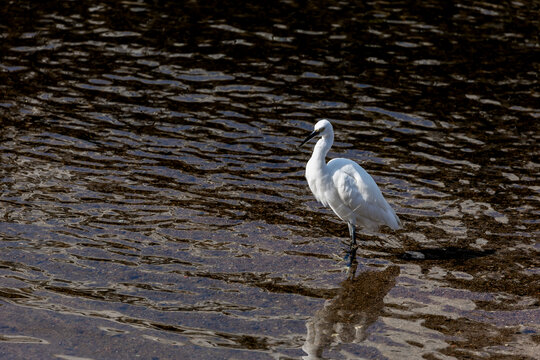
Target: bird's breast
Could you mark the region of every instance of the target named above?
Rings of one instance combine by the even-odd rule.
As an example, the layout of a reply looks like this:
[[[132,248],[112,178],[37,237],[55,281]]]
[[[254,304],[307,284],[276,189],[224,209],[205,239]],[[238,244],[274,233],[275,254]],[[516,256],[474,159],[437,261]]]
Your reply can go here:
[[[310,189],[317,200],[325,206],[328,206],[329,194],[327,193],[333,189],[331,176],[323,171],[324,170],[315,165],[317,164],[309,163],[306,167],[306,171],[305,175]]]

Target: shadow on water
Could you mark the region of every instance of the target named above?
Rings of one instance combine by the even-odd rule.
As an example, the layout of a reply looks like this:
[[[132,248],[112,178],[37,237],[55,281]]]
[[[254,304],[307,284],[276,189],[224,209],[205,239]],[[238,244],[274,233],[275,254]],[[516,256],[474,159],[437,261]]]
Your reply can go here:
[[[387,293],[394,287],[396,277],[400,274],[399,266],[391,266],[383,271],[366,271],[356,274],[357,267],[353,264],[350,270],[348,278],[341,283],[334,297],[326,300],[322,308],[317,311],[313,317],[306,322],[307,333],[305,342],[302,348],[308,355],[302,358],[307,360],[323,359],[323,352],[330,347],[340,344],[353,343],[360,343],[366,339],[369,334],[369,326],[376,321],[383,311],[385,305],[383,300]]]

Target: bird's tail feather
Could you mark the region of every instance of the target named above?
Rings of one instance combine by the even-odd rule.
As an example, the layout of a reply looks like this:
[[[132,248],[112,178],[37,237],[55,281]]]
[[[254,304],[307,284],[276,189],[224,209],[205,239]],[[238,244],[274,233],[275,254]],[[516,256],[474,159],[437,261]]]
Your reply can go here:
[[[396,230],[400,229],[402,226],[402,224],[399,218],[393,209],[389,207],[387,211],[387,219],[386,223],[391,229]]]

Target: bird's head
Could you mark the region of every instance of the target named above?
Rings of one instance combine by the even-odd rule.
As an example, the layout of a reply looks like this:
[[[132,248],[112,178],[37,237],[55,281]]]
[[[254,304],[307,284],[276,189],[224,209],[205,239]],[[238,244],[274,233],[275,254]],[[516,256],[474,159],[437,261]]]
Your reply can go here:
[[[318,135],[324,136],[327,135],[333,134],[333,128],[331,124],[328,120],[324,119],[322,119],[315,124],[314,129],[299,146],[299,147],[303,145],[309,141],[309,140]]]

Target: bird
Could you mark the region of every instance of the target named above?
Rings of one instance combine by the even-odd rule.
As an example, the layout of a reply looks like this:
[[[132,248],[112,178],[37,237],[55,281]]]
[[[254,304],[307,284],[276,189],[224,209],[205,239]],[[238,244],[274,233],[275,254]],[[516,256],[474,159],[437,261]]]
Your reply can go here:
[[[330,207],[337,216],[348,224],[349,234],[351,238],[350,247],[345,259],[350,256],[349,267],[355,260],[357,247],[356,236],[356,227],[361,227],[371,231],[377,230],[380,226],[385,225],[396,231],[402,226],[400,219],[384,197],[371,175],[358,164],[350,159],[342,158],[335,158],[326,163],[326,157],[333,144],[334,138],[333,126],[328,119],[322,119],[315,124],[313,130],[298,147],[300,147],[316,136],[321,136],[314,147],[313,152],[306,166],[305,175],[309,187],[317,201],[326,207]]]

